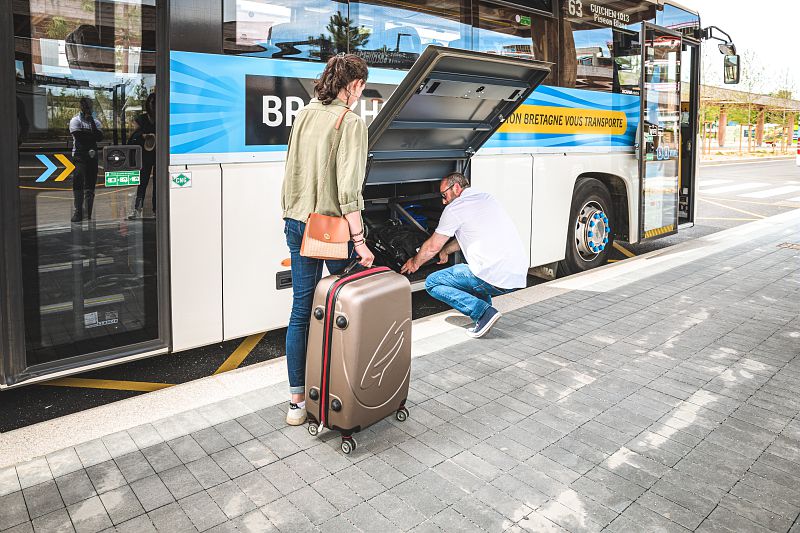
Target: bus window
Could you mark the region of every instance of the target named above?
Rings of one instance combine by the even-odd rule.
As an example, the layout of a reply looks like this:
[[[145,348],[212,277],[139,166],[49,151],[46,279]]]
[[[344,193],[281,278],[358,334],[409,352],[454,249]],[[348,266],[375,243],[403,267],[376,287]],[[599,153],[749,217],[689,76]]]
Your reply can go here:
[[[408,0],[401,2],[350,2],[350,12],[354,27],[358,28],[358,38],[350,40],[350,52],[357,54],[364,58],[370,66],[403,69],[410,68],[424,48],[430,44],[435,45],[469,49],[471,30],[470,26],[461,22],[461,5],[459,0]]]
[[[348,38],[357,38],[358,32],[351,23],[346,2],[337,2],[329,0],[225,0],[223,5],[224,23],[223,28],[224,52],[230,54],[312,61],[327,61],[333,54],[347,51]]]
[[[542,60],[555,63],[557,59],[557,39],[555,19],[538,13],[527,8],[509,6],[482,1],[478,3],[478,21],[474,35],[474,49],[483,52],[520,58]],[[547,83],[555,77],[555,68],[544,82]]]

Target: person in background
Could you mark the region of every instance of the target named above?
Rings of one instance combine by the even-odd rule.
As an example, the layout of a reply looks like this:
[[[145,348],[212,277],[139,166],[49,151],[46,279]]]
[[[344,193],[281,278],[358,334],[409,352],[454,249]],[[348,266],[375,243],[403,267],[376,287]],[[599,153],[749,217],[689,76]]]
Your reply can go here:
[[[98,170],[98,148],[97,144],[103,137],[100,121],[94,118],[92,100],[83,96],[79,101],[80,111],[70,120],[69,131],[73,138],[73,145],[72,154],[75,167],[73,182],[74,213],[71,219],[73,223],[79,222],[84,219],[90,219],[92,214]]]
[[[327,261],[301,256],[300,252],[306,221],[312,212],[332,216],[344,216],[348,223],[353,244],[363,266],[370,267],[375,257],[365,244],[361,213],[364,207],[362,185],[365,178],[367,154],[367,129],[363,119],[348,110],[360,97],[366,84],[368,70],[365,61],[358,56],[340,54],[331,58],[314,86],[315,98],[298,113],[290,133],[282,194],[282,202],[286,239],[290,251],[293,295],[293,304],[286,336],[286,354],[291,398],[286,420],[289,425],[303,425],[307,417],[305,406],[305,361],[311,310],[315,288],[321,278],[324,262],[331,273],[338,273],[348,265],[349,260]],[[336,145],[337,125],[340,129],[340,142]],[[324,187],[319,188],[324,178]]]
[[[402,267],[401,273],[412,273],[438,254],[438,264],[447,264],[450,254],[461,250],[468,264],[458,264],[431,274],[426,280],[426,290],[432,296],[471,318],[475,324],[467,330],[467,335],[476,338],[484,336],[502,315],[493,305],[491,298],[526,286],[528,263],[523,246],[513,222],[497,200],[489,194],[471,189],[466,177],[460,173],[451,173],[440,181],[440,192],[445,208],[435,232],[422,246],[417,254]]]
[[[142,146],[142,165],[140,182],[137,189],[133,213],[128,218],[132,220],[142,215],[148,185],[152,178],[152,208],[155,216],[156,210],[156,180],[155,176],[156,168],[155,135],[156,131],[155,126],[155,93],[150,93],[145,101],[144,112],[135,118],[136,127],[129,139],[129,144],[136,144]]]

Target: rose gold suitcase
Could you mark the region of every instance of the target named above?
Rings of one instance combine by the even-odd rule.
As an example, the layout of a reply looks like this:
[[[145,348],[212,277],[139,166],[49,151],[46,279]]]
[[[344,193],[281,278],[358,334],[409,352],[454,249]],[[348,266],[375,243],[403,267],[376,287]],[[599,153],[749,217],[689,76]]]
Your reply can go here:
[[[376,267],[340,276],[334,275],[322,279],[316,288],[309,332],[306,366],[306,406],[309,421],[308,432],[314,436],[324,427],[340,431],[342,435],[341,450],[348,454],[357,446],[353,434],[391,415],[402,421],[409,415],[405,405],[409,384],[411,352],[411,288],[407,279],[385,267]]]

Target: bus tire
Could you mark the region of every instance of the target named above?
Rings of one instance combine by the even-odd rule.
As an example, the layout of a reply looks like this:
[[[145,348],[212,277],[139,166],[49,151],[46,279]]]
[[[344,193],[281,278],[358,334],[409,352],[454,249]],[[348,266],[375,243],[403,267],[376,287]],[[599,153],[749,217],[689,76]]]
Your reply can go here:
[[[605,185],[597,179],[586,178],[578,181],[575,187],[571,205],[565,257],[559,264],[558,270],[560,275],[569,275],[585,271],[605,264],[613,244],[613,229],[616,225],[615,221],[611,196]]]

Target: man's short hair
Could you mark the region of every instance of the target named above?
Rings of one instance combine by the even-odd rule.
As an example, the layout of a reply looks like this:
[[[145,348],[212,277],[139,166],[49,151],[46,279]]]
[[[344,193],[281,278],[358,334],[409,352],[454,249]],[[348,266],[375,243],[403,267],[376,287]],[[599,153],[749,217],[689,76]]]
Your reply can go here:
[[[450,187],[456,184],[458,184],[464,189],[471,187],[469,181],[464,174],[458,172],[454,172],[442,178],[447,181],[447,186]]]

